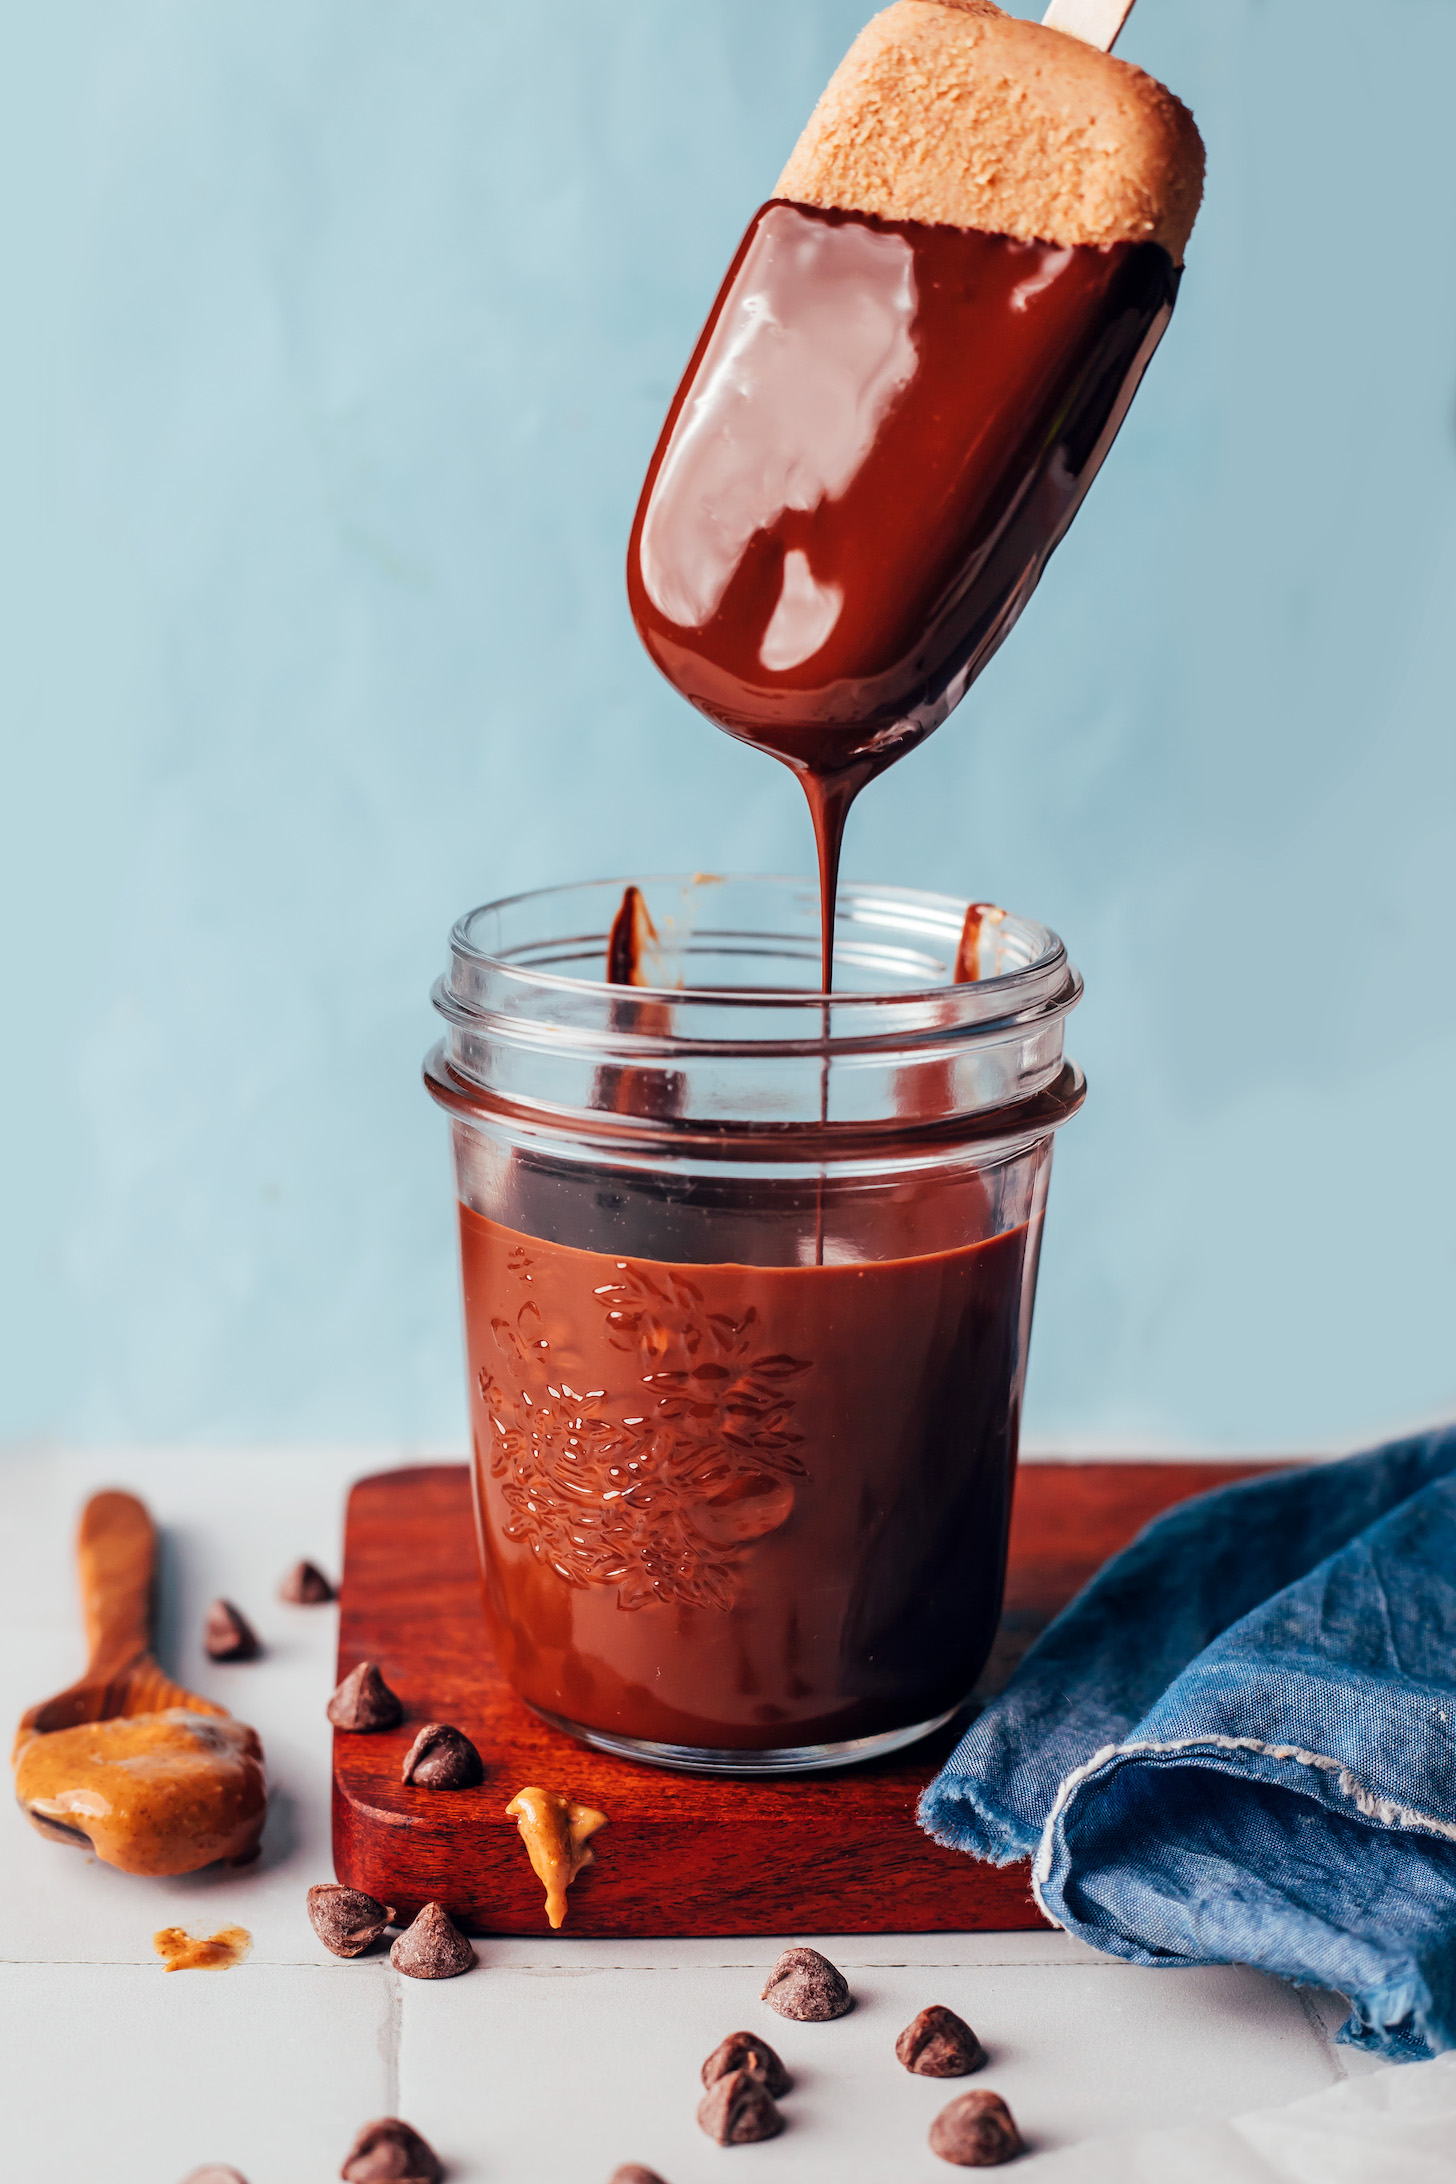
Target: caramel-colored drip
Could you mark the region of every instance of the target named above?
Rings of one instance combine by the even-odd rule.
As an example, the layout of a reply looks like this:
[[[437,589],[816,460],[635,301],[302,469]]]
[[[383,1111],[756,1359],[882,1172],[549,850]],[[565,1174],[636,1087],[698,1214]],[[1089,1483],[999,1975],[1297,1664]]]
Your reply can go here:
[[[228,1926],[207,1937],[194,1936],[178,1926],[160,1929],[153,1935],[153,1947],[163,1960],[163,1968],[168,1971],[204,1968],[228,1968],[242,1961],[251,1950],[252,1936],[248,1930],[240,1926]]]
[[[556,1930],[564,1923],[567,1907],[567,1890],[580,1871],[595,1859],[586,1839],[607,1822],[607,1815],[537,1786],[527,1786],[506,1807],[507,1816],[516,1818],[533,1867],[546,1892],[546,1910],[550,1925]]]

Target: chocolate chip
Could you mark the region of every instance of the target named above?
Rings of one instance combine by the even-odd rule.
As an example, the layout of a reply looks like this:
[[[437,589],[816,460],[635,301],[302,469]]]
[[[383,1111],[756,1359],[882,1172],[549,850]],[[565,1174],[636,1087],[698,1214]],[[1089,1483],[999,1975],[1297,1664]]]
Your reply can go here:
[[[396,2118],[384,2118],[369,2124],[360,2131],[339,2173],[347,2184],[440,2184],[446,2174],[443,2165],[428,2143],[406,2123]]]
[[[335,1589],[326,1576],[311,1561],[301,1560],[292,1567],[279,1587],[279,1598],[287,1603],[312,1605],[328,1603],[336,1598]]]
[[[830,1961],[812,1948],[795,1947],[785,1950],[776,1961],[760,1997],[781,2016],[799,2021],[826,2021],[840,2017],[853,2007],[853,1999],[844,1977]]]
[[[640,2164],[630,2163],[617,2167],[607,2184],[664,2184],[658,2173]]]
[[[337,1956],[349,1958],[358,1956],[376,1942],[394,1917],[394,1910],[367,1894],[338,1884],[318,1884],[309,1889],[307,1899],[308,1916],[316,1934],[328,1949]]]
[[[349,1732],[364,1733],[392,1728],[403,1719],[403,1708],[397,1696],[385,1683],[376,1662],[361,1662],[338,1686],[327,1705],[327,1718],[336,1727]]]
[[[768,2043],[744,2030],[727,2036],[704,2062],[701,2073],[703,2085],[710,2086],[733,2071],[742,2069],[758,2079],[776,2100],[790,2091],[792,2080],[781,2059]]]
[[[1002,2165],[1026,2150],[1009,2110],[1000,2096],[985,2088],[963,2094],[949,2104],[938,2114],[929,2131],[930,2150],[949,2163],[969,2167]]]
[[[223,1599],[213,1601],[207,1613],[204,1630],[204,1652],[214,1661],[245,1661],[257,1658],[262,1650],[259,1640],[247,1621],[233,1604]]]
[[[753,2143],[775,2137],[785,2126],[783,2117],[763,2082],[746,2069],[738,2069],[715,2081],[698,2107],[697,2120],[704,2133],[721,2145]]]
[[[390,1962],[396,1969],[410,1977],[424,1979],[443,1979],[457,1976],[472,1968],[476,1961],[474,1950],[440,1903],[430,1902],[425,1905],[409,1928],[395,1941],[390,1951]]]
[[[985,2066],[986,2054],[974,2031],[954,2012],[938,2004],[922,2009],[896,2040],[895,2057],[911,2072],[941,2079],[969,2074]]]
[[[442,1723],[428,1723],[420,1731],[404,1760],[401,1777],[404,1783],[439,1791],[458,1789],[478,1784],[484,1780],[483,1762],[475,1745],[458,1728]]]
[[[219,2165],[207,2165],[190,2173],[182,2184],[247,2184],[247,2180],[235,2168]]]

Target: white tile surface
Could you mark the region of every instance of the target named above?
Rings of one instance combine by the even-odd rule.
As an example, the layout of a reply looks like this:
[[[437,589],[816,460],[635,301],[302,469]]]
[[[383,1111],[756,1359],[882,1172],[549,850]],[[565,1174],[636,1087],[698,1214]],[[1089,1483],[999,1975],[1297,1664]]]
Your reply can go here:
[[[387,1451],[332,1452],[0,1457],[0,1714],[11,1719],[82,1667],[70,1542],[79,1504],[94,1487],[124,1483],[145,1496],[165,1534],[161,1655],[174,1674],[255,1722],[265,1742],[275,1794],[261,1862],[250,1871],[153,1882],[130,1878],[38,1837],[14,1814],[0,1832],[0,2176],[174,2184],[205,2160],[232,2162],[255,2184],[300,2184],[334,2175],[355,2129],[375,2114],[400,2112],[432,2139],[459,2184],[597,2184],[623,2159],[648,2161],[674,2184],[708,2184],[731,2158],[732,2175],[874,2184],[951,2174],[927,2152],[924,2135],[937,2108],[961,2087],[913,2079],[893,2061],[893,2037],[924,2003],[942,2000],[970,2019],[991,2052],[983,2082],[1003,2091],[1036,2151],[1021,2175],[1055,2152],[1059,2178],[1075,2174],[1075,2149],[1109,2135],[1209,2120],[1304,2095],[1371,2066],[1330,2044],[1343,2007],[1244,1970],[1146,1972],[1102,1960],[1061,1934],[824,1939],[859,1998],[852,2016],[826,2027],[785,2024],[756,2001],[765,1970],[786,1940],[480,1943],[480,1970],[438,1986],[398,1979],[381,1959],[339,1964],[316,1942],[303,1911],[306,1885],[329,1876],[327,1695],[332,1683],[335,1614],[278,1604],[277,1580],[301,1553],[338,1572],[343,1491],[350,1478],[400,1460]],[[726,2156],[695,2129],[699,2063],[721,2035],[760,2026],[797,2074],[781,2140]],[[163,1973],[150,1941],[166,1923],[206,1930],[242,1923],[256,1939],[250,1961],[228,1973]],[[197,1643],[205,1604],[219,1592],[238,1601],[269,1649],[256,1665],[208,1665]]]
[[[819,1943],[850,1976],[857,2008],[831,2025],[786,2024],[756,1998],[777,1946],[767,1942],[750,1963],[658,1970],[648,1954],[632,1968],[553,1967],[543,1947],[533,1964],[495,1962],[484,1944],[484,1970],[436,1989],[413,1983],[404,1994],[399,2079],[403,2109],[457,2156],[461,2180],[492,2177],[605,2178],[618,2161],[643,2160],[677,2184],[717,2177],[724,2157],[694,2125],[701,2060],[729,2030],[758,2029],[779,2051],[797,2082],[783,2105],[790,2126],[780,2138],[736,2159],[764,2181],[792,2176],[806,2184],[873,2184],[890,2176],[946,2176],[924,2141],[934,2114],[967,2085],[912,2078],[893,2058],[894,2037],[923,2005],[941,2001],[975,2026],[991,2056],[980,2082],[1003,2093],[1033,2147],[1051,2151],[1102,2132],[1203,2120],[1328,2086],[1337,2076],[1330,2054],[1292,1993],[1256,1974],[1238,1971],[1158,1973],[1110,1965],[1082,1950],[1078,1962],[962,1965],[860,1962],[865,1944],[828,1938]]]
[[[7,2096],[0,2104],[0,2174],[12,2184],[88,2184],[173,2184],[207,2161],[233,2164],[254,2184],[316,2184],[335,2175],[359,2122],[390,2106],[386,1980],[327,1969],[244,1965],[224,1973],[173,1973],[115,1964],[0,1966],[0,2006]]]

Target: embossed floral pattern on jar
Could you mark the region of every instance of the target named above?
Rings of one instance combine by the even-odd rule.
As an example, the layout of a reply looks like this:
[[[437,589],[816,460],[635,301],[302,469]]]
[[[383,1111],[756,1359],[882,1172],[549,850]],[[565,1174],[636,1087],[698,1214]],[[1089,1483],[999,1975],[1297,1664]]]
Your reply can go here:
[[[756,1309],[737,1319],[707,1309],[701,1288],[678,1273],[619,1262],[616,1282],[591,1286],[581,1318],[589,1327],[594,1306],[615,1371],[610,1386],[576,1386],[553,1341],[532,1289],[534,1256],[522,1246],[506,1257],[512,1292],[489,1324],[498,1364],[478,1370],[477,1383],[493,1429],[488,1465],[508,1508],[505,1536],[527,1545],[569,1584],[614,1587],[619,1607],[632,1611],[656,1600],[726,1610],[736,1597],[736,1570],[750,1544],[784,1524],[794,1505],[794,1481],[806,1477],[792,1389],[809,1369],[808,1361],[765,1350]],[[578,1361],[569,1368],[584,1383],[590,1376]],[[604,1361],[599,1348],[590,1361],[594,1372]]]

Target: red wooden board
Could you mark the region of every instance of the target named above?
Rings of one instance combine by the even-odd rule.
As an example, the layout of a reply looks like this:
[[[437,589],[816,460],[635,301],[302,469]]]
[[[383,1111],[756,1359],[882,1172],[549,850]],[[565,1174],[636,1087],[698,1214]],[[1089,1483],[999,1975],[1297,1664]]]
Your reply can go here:
[[[488,1650],[480,1599],[467,1467],[441,1464],[371,1476],[354,1487],[348,1507],[338,1675],[372,1658],[405,1704],[406,1724],[391,1733],[334,1736],[333,1835],[337,1878],[388,1902],[406,1919],[435,1898],[472,1931],[546,1936],[543,1895],[505,1805],[524,1784],[541,1784],[606,1811],[610,1824],[595,1839],[596,1861],[570,1889],[567,1937],[1004,1930],[1042,1926],[1023,1865],[996,1870],[932,1843],[915,1824],[915,1802],[961,1733],[954,1727],[891,1759],[861,1767],[762,1783],[673,1774],[599,1754],[547,1726],[512,1696]],[[1017,1482],[1005,1614],[981,1695],[1000,1687],[1033,1637],[1101,1564],[1159,1510],[1206,1489],[1271,1468],[1263,1464],[1096,1464],[1023,1466]],[[401,1785],[400,1765],[420,1723],[450,1721],[474,1739],[487,1764],[482,1787],[443,1794]]]

